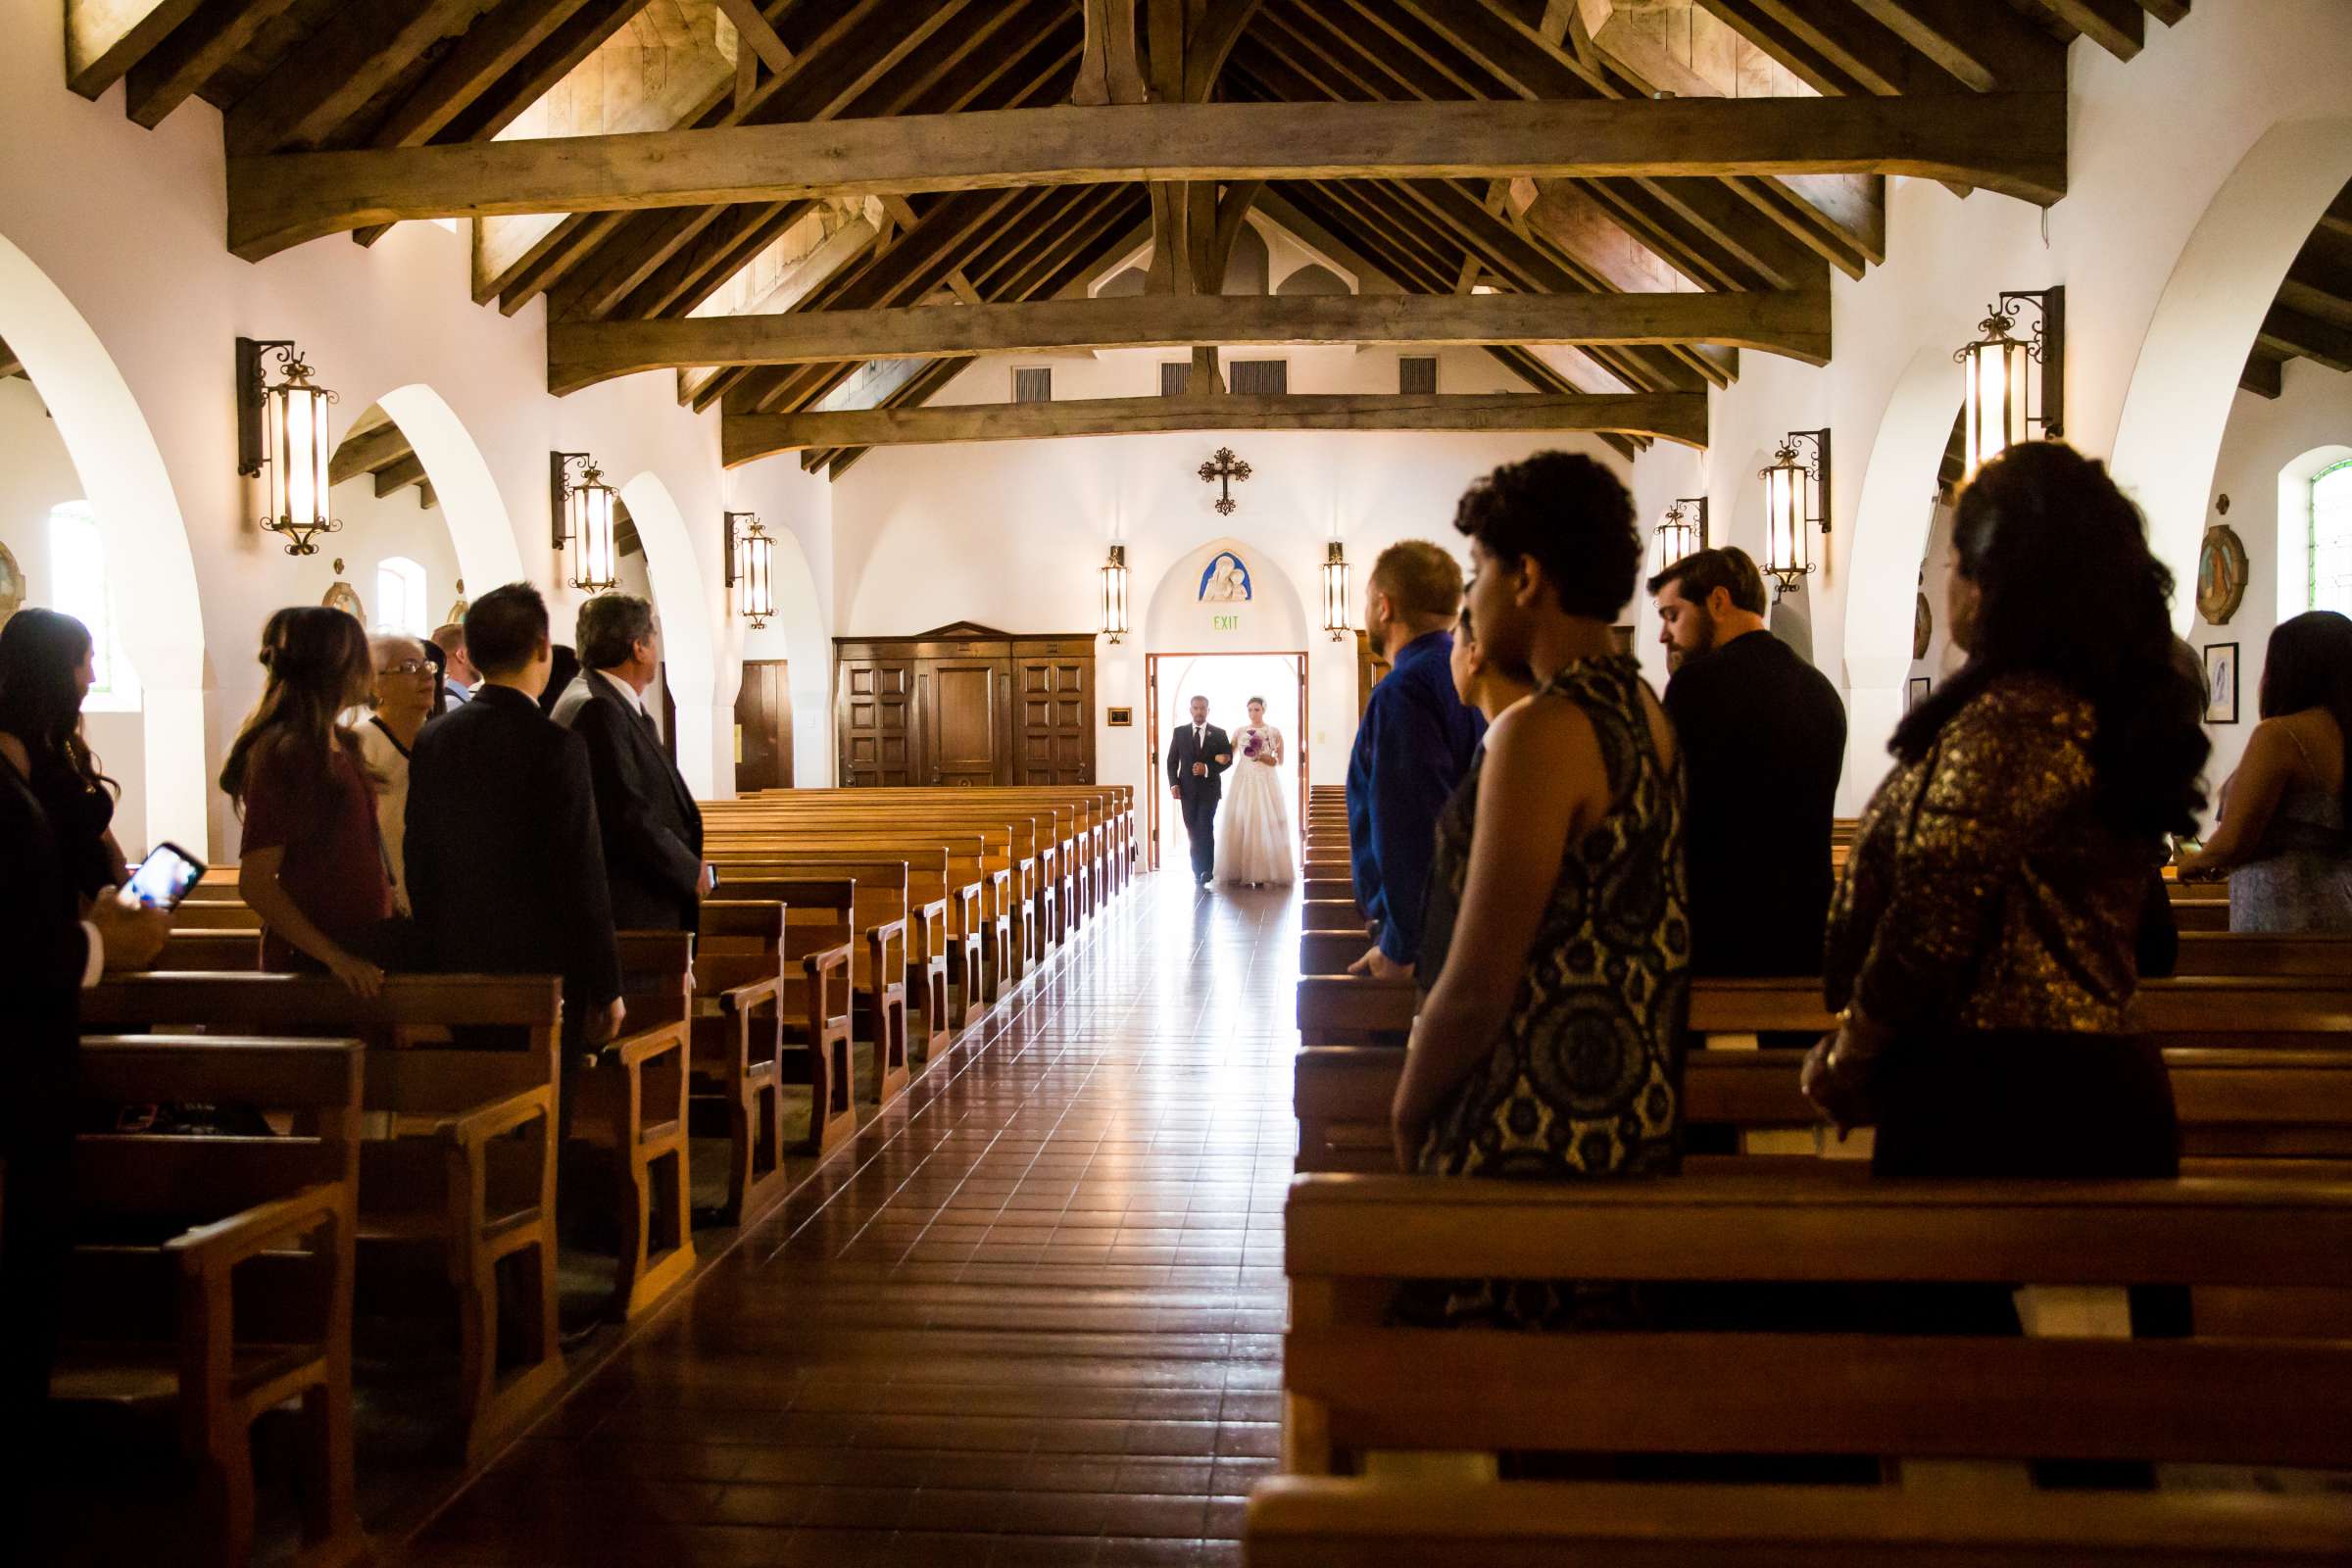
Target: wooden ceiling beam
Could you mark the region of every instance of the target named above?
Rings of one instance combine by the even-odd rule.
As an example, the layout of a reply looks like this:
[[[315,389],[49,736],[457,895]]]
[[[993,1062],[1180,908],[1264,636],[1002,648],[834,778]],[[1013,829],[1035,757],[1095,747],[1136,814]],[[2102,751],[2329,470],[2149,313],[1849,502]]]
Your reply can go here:
[[[2047,204],[2065,190],[2066,97],[2062,92],[1932,99],[1767,99],[1415,104],[1159,104],[1092,109],[1076,107],[410,148],[232,157],[228,169],[230,249],[249,261],[344,228],[416,218],[606,211],[851,193],[874,194],[1161,179],[1670,176],[1876,172],[1951,178]]]
[[[200,0],[65,0],[65,33],[67,83],[72,91],[94,100],[122,77],[176,27],[195,14]]]
[[[425,479],[425,469],[421,461],[413,454],[373,472],[373,489],[377,498],[384,498],[411,484],[421,484]]]
[[[1081,105],[1138,104],[1147,101],[1148,89],[1140,64],[1140,43],[1135,15],[1137,0],[1082,0],[1085,33],[1081,62],[1071,93],[1071,102]]]
[[[153,129],[243,51],[266,26],[288,9],[293,0],[207,0],[198,10],[130,68],[125,84],[125,113],[133,122]]]
[[[591,55],[640,9],[642,0],[587,0],[586,4],[530,50],[491,87],[477,95],[430,139],[442,143],[489,140],[511,125]]]
[[[223,143],[232,160],[323,142],[442,38],[464,31],[484,5],[484,0],[425,0],[405,6],[352,5],[337,12],[329,24],[310,35],[238,100],[224,117]],[[400,149],[343,156],[401,156]]]
[[[2283,360],[2257,347],[2253,352],[2241,372],[2239,386],[2241,390],[2275,401],[2283,394]]]
[[[1609,396],[1524,394],[1301,394],[1259,396],[1227,394],[760,415],[733,414],[722,416],[722,462],[731,467],[781,452],[812,447],[847,448],[1199,430],[1515,431],[1640,433],[1700,447],[1706,440],[1707,397],[1697,393],[1650,393]]]
[[[1885,24],[1857,10],[1849,0],[1698,0],[1708,11],[1819,91],[1843,95],[1858,91],[1880,96],[1956,90],[1956,80]]]
[[[2257,345],[2280,357],[2293,356],[2307,359],[2339,372],[2352,372],[2352,328],[2282,305],[2273,305],[2257,333]]]
[[[1191,345],[1388,344],[1437,345],[1720,343],[1758,349],[1821,366],[1829,359],[1830,321],[1827,293],[1626,294],[1344,295],[1311,297],[1150,295],[949,308],[915,307],[633,321],[558,321],[548,329],[548,387],[561,396],[610,378],[662,368],[809,364],[864,358],[918,358]]]
[[[1184,97],[1187,102],[1206,102],[1212,95],[1233,49],[1262,8],[1263,0],[1209,0],[1206,9],[1192,25],[1186,42]]]
[[[755,0],[717,0],[718,6],[738,32],[739,50],[749,50],[775,72],[782,73],[790,70],[796,61],[794,53]]]
[[[2147,14],[2137,0],[2038,0],[2057,18],[2118,58],[2129,61],[2143,48]]]
[[[417,146],[430,141],[580,13],[588,0],[502,0],[484,15],[376,126],[368,140],[376,147]]]
[[[409,439],[396,423],[385,420],[348,433],[330,456],[329,470],[330,486],[387,467],[413,453]]]
[[[2005,6],[1975,0],[1850,0],[1856,6],[1898,34],[1977,93],[2066,90],[2066,47]]]

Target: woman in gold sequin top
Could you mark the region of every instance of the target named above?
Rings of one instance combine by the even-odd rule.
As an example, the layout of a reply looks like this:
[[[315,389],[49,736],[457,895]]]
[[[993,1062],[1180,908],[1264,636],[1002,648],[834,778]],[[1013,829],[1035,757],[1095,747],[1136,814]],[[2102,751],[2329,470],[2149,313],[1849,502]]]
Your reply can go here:
[[[1969,662],[1904,718],[1890,746],[1897,762],[1867,808],[1832,909],[1825,965],[1826,1002],[1843,1020],[1806,1061],[1804,1090],[1841,1127],[1876,1121],[1875,1167],[1886,1174],[2169,1175],[2179,1168],[2171,1086],[2155,1047],[2129,1032],[2129,1010],[2138,980],[2133,948],[2152,869],[2165,858],[2164,834],[2190,831],[2202,800],[2201,694],[2172,654],[2169,572],[2148,552],[2142,519],[2097,463],[2047,441],[2017,447],[1980,471],[1958,500],[1948,619]]]

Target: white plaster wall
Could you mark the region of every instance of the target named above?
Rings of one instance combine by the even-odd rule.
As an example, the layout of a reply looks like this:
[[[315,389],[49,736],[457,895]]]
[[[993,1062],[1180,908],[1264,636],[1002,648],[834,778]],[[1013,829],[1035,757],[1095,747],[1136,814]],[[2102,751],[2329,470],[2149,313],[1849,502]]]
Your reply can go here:
[[[66,293],[97,334],[149,422],[191,539],[205,629],[204,724],[212,766],[259,688],[250,647],[267,612],[282,604],[316,602],[318,562],[293,559],[251,527],[246,483],[235,473],[232,340],[237,334],[298,340],[322,383],[341,394],[335,428],[391,391],[419,382],[440,394],[478,449],[527,575],[550,592],[557,625],[569,624],[577,597],[559,586],[560,559],[549,543],[547,451],[591,450],[615,485],[652,474],[669,495],[682,521],[672,571],[656,570],[664,623],[702,622],[711,663],[693,710],[680,704],[681,764],[698,791],[730,784],[735,625],[726,613],[718,549],[719,514],[752,490],[771,531],[787,532],[824,514],[821,486],[802,478],[796,465],[762,465],[728,477],[718,466],[716,418],[679,409],[672,375],[643,374],[556,401],[545,393],[543,308],[536,303],[512,318],[469,303],[466,238],[429,223],[401,223],[372,249],[331,237],[252,266],[227,254],[220,116],[194,101],[152,133],[125,120],[119,89],[90,104],[68,92],[61,77],[63,7],[50,0],[0,0],[0,230]],[[208,789],[214,856],[234,850],[226,804]],[[365,545],[349,530],[325,544],[356,563]],[[467,578],[475,595],[496,585]]]
[[[364,475],[335,486],[331,493],[332,514],[343,522],[343,532],[319,536],[319,555],[288,563],[305,582],[316,580],[317,589],[306,602],[316,602],[334,578],[331,563],[339,558],[346,564],[342,579],[354,585],[367,612],[366,622],[371,631],[380,627],[384,612],[377,591],[377,568],[383,560],[400,556],[418,563],[426,574],[426,633],[435,628],[456,598],[457,560],[443,512],[418,507],[419,489],[410,485],[380,498],[375,495],[372,479]]]
[[[1363,578],[1379,550],[1406,537],[1435,540],[1463,556],[1451,519],[1462,490],[1493,467],[1552,447],[1588,452],[1626,474],[1627,464],[1594,438],[1582,436],[1227,431],[895,448],[873,451],[833,487],[834,622],[841,636],[905,635],[962,618],[1016,632],[1086,632],[1097,625],[1101,570],[1110,542],[1127,543],[1135,632],[1116,647],[1098,642],[1098,708],[1134,707],[1135,729],[1098,728],[1098,764],[1102,782],[1148,785],[1150,738],[1144,733],[1145,661],[1153,648],[1146,618],[1170,568],[1213,540],[1230,535],[1292,584],[1306,621],[1311,720],[1303,749],[1315,782],[1341,782],[1357,716],[1354,637],[1334,641],[1320,630],[1320,572],[1328,538],[1341,537],[1353,567],[1351,622],[1360,624]],[[1117,351],[1054,358],[1055,399],[1156,394],[1161,352]],[[1396,390],[1396,351],[1338,349],[1265,351],[1289,359],[1292,391]],[[1221,444],[1252,465],[1252,478],[1234,487],[1237,512],[1222,517],[1195,470]],[[991,403],[1008,397],[1010,358],[980,361],[943,391],[939,402]],[[1517,381],[1476,350],[1442,355],[1442,389],[1515,389]],[[1233,651],[1291,651],[1263,642],[1256,616]]]
[[[1660,445],[1635,465],[1636,496],[1647,519],[1697,482],[1712,499],[1716,540],[1760,551],[1759,466],[1786,430],[1829,426],[1835,433],[1832,534],[1816,548],[1825,565],[1807,586],[1818,664],[1846,690],[1852,736],[1839,808],[1854,811],[1885,771],[1885,742],[1900,712],[1909,664],[1912,597],[1930,521],[1936,464],[1959,406],[1958,369],[1947,362],[1999,290],[2068,285],[2067,439],[2093,456],[2113,453],[2128,392],[2173,266],[2228,178],[2271,126],[2344,115],[2344,82],[2352,77],[2352,13],[2338,0],[2203,0],[2180,25],[2149,25],[2146,49],[2127,64],[2084,42],[2072,50],[2070,194],[2048,213],[1982,190],[1962,200],[1933,181],[1888,180],[1887,262],[1858,282],[1833,276],[1834,365],[1818,369],[1761,354],[1742,354],[1740,382],[1713,398],[1712,450],[1700,456]],[[2279,279],[2274,274],[2233,285],[2267,301]],[[2308,230],[2312,214],[2280,215],[2280,224]],[[1906,460],[1874,469],[1874,451]],[[2194,561],[2173,563],[2185,582]],[[2141,493],[2143,507],[2168,498]]]
[[[2214,793],[2235,767],[2258,716],[2258,696],[2268,638],[2281,617],[2280,579],[2282,566],[2299,583],[2309,514],[2298,511],[2281,513],[2280,471],[2316,448],[2352,446],[2352,377],[2298,359],[2285,366],[2281,397],[2274,401],[2241,391],[2235,398],[2206,511],[2208,522],[2227,521],[2240,536],[2248,556],[2249,579],[2243,602],[2226,625],[2213,626],[2197,613],[2188,638],[2200,651],[2215,642],[2239,644],[2239,722],[2207,726],[2214,749],[2208,771]],[[2231,499],[2227,519],[2218,515],[2211,502],[2225,493]],[[2290,499],[2308,505],[2307,486],[2289,485]],[[2182,590],[2193,597],[2193,577]]]

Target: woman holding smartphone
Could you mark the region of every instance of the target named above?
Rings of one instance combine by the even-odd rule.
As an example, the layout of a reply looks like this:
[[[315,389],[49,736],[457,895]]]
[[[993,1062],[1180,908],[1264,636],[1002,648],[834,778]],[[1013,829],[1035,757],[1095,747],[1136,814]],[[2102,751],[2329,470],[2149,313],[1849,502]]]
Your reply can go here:
[[[384,975],[378,960],[391,938],[392,891],[376,818],[374,791],[357,735],[340,723],[341,712],[368,702],[377,681],[368,636],[356,618],[320,605],[275,612],[264,629],[260,661],[269,673],[262,697],[231,747],[220,779],[244,821],[239,893],[264,922],[264,968],[324,969],[360,996],[374,996]]]
[[[92,636],[77,618],[53,611],[27,607],[0,625],[0,752],[25,779],[57,837],[67,873],[85,905],[104,889],[121,885],[127,875],[124,858],[111,830],[118,789],[102,771],[83,735],[81,709],[94,678]]]

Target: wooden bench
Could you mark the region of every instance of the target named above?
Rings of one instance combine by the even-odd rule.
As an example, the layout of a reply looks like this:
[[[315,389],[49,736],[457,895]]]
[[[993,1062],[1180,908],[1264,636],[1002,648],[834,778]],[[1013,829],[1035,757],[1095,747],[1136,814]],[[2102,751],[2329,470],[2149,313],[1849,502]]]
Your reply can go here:
[[[1553,1562],[1814,1561],[1812,1535],[1860,1537],[1845,1562],[1911,1557],[1958,1531],[1940,1561],[2006,1562],[2011,1544],[2044,1543],[2043,1560],[2121,1562],[2177,1529],[2206,1553],[2173,1560],[2319,1562],[2352,1554],[2352,1504],[2340,1497],[2040,1495],[1993,1502],[1937,1461],[2152,1461],[2342,1469],[2352,1458],[2340,1391],[2352,1383],[2352,1342],[2339,1339],[2127,1340],[2105,1332],[2115,1287],[2154,1284],[2294,1291],[2352,1288],[2352,1188],[2327,1183],[1811,1183],[1737,1178],[1547,1184],[1398,1177],[1301,1176],[1285,1210],[1292,1325],[1285,1346],[1283,1469],[1308,1481],[1269,1482],[1251,1501],[1247,1555],[1251,1564],[1501,1562],[1532,1537]],[[1537,1334],[1396,1326],[1387,1311],[1398,1282],[1460,1278],[1863,1284],[2030,1282],[2050,1311],[2037,1338],[1736,1332]],[[1667,1544],[1607,1523],[1672,1507],[1681,1487],[1358,1478],[1373,1451],[1508,1451],[1864,1455],[1902,1462],[1904,1491],[1774,1485],[1696,1490]],[[1580,1529],[1598,1539],[1590,1557],[1568,1552]],[[1762,1542],[1805,1544],[1761,1557]]]
[[[781,902],[707,901],[701,906],[694,957],[695,1006],[690,1033],[691,1105],[715,1102],[723,1119],[730,1148],[724,1218],[737,1226],[780,1197],[784,1171],[784,1031],[787,909]]]
[[[354,1503],[352,1356],[355,1194],[362,1093],[361,1047],[352,1041],[156,1036],[84,1038],[79,1062],[80,1095],[97,1107],[155,1102],[231,1102],[292,1117],[288,1136],[250,1138],[110,1132],[77,1137],[73,1183],[76,1244],[66,1281],[66,1339],[51,1384],[52,1398],[65,1403],[173,1407],[182,1453],[196,1470],[202,1525],[169,1556],[241,1567],[252,1557],[257,1514],[251,1428],[263,1412],[299,1400],[302,1534],[307,1561],[352,1562],[365,1550]]]
[[[857,1127],[852,1045],[855,882],[847,879],[804,879],[760,884],[782,902],[784,924],[778,1023],[784,1051],[782,1080],[808,1084],[812,1104],[802,1147],[822,1155],[854,1135]],[[762,909],[764,903],[731,898],[705,903],[706,912],[739,903]]]
[[[359,1162],[359,1236],[363,1250],[381,1265],[425,1249],[456,1299],[462,1446],[468,1463],[487,1457],[561,1386],[564,1366],[557,1327],[557,1093],[561,981],[555,977],[392,976],[376,998],[363,1001],[329,978],[274,974],[153,973],[113,976],[81,996],[85,1030],[200,1026],[212,1033],[298,1036],[347,1034],[366,1041],[364,1108],[391,1116],[395,1135],[363,1143]],[[470,1049],[451,1044],[450,1030],[496,1030],[514,1035],[514,1049]],[[528,1277],[520,1310],[502,1315],[500,1267],[510,1263]],[[501,1371],[500,1328],[509,1315],[518,1338],[509,1370]]]
[[[572,1138],[606,1150],[618,1171],[618,1267],[612,1297],[612,1312],[623,1320],[636,1318],[655,1308],[690,1272],[695,1260],[691,1224],[690,1045],[693,987],[693,937],[686,932],[620,932],[616,935],[626,1011],[622,1033],[597,1051],[597,1065],[572,1076],[578,1102],[569,1125]]]
[[[867,862],[861,875],[846,874],[850,868],[838,862],[770,865],[730,878],[723,886],[735,899],[783,902],[793,911],[788,931],[798,933],[796,939],[823,949],[850,948],[851,1020],[873,1051],[871,1095],[877,1104],[887,1102],[910,1082],[908,1055],[908,930],[903,862]],[[817,888],[833,887],[848,904],[818,900]],[[840,1058],[844,1084],[850,1067],[846,1049]],[[811,1006],[821,1009],[825,1003],[812,998]],[[867,885],[872,880],[884,881],[878,890]],[[895,864],[897,882],[887,881]]]

